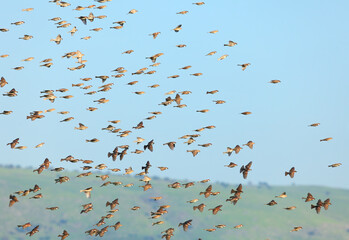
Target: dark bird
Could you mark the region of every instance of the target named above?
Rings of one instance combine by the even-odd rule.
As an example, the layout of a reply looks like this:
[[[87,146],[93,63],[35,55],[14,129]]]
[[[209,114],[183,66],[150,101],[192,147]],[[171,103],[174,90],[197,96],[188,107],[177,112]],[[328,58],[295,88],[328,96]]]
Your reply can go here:
[[[9,145],[10,145],[10,146],[13,150],[15,148],[18,143],[19,145],[19,138],[14,139],[11,143],[6,144]]]
[[[26,233],[26,235],[32,236],[37,233],[39,232],[39,225],[36,226],[36,227],[31,230],[31,231]]]
[[[319,214],[321,210],[322,205],[323,207],[323,202],[319,199],[316,205],[311,205],[311,209],[315,208],[317,214]]]
[[[13,203],[19,202],[16,196],[12,195],[9,196],[10,202],[9,203],[9,207],[11,207],[15,204]]]
[[[252,170],[251,168],[252,162],[253,161],[249,162],[246,166],[242,165],[242,167],[240,169],[240,173],[244,174],[243,175],[243,178],[246,179],[248,175],[248,172]]]
[[[60,235],[57,236],[62,238],[60,239],[63,240],[69,236],[69,233],[65,230],[62,231],[64,232]]]
[[[188,220],[182,223],[179,223],[178,227],[183,226],[183,230],[186,231],[188,230],[188,228],[191,224],[192,220],[190,220],[192,219]]]
[[[285,175],[285,176],[289,175],[292,179],[293,178],[295,173],[297,172],[295,169],[295,167],[292,167],[289,171],[288,173],[286,170]]]
[[[151,166],[152,166],[149,161],[147,161],[145,166],[141,166],[143,167],[140,169],[145,170],[145,174],[148,174],[148,171]]]
[[[108,152],[108,158],[111,157],[112,157],[112,160],[115,161],[118,155],[118,147],[115,147],[113,151],[114,152]]]
[[[273,200],[270,201],[270,202],[265,205],[272,206],[273,206],[277,204],[277,202]]]
[[[148,149],[152,152],[153,152],[153,148],[154,140],[151,140],[150,143],[149,141],[147,145],[144,145],[144,150]]]

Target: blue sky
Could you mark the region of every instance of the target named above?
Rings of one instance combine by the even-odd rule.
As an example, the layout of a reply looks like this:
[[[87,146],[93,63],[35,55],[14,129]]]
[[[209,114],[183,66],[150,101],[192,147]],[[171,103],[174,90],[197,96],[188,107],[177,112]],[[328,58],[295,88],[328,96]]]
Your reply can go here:
[[[109,2],[104,10],[92,9],[73,11],[76,6],[103,5],[93,1],[75,1],[70,7],[62,8],[50,2],[29,2],[20,0],[4,2],[0,16],[1,28],[9,28],[10,32],[0,32],[0,55],[9,54],[9,58],[0,58],[1,72],[9,84],[0,90],[2,94],[15,87],[19,94],[16,98],[0,97],[0,111],[12,109],[13,115],[0,115],[1,127],[0,149],[2,153],[1,164],[19,164],[23,166],[39,166],[47,156],[55,167],[63,166],[67,169],[77,169],[82,164],[69,164],[60,162],[61,158],[71,155],[77,158],[94,160],[94,166],[102,162],[110,167],[123,169],[132,166],[137,173],[148,159],[153,166],[150,173],[162,177],[199,180],[206,179],[231,183],[264,182],[276,185],[300,184],[333,186],[347,188],[346,144],[349,139],[348,111],[345,104],[348,100],[347,90],[349,86],[345,70],[348,60],[347,10],[349,3],[345,1],[259,1],[206,1],[204,6],[196,6],[187,1],[141,1]],[[102,81],[93,77],[100,75],[112,75],[111,70],[121,66],[129,71],[121,79],[109,78],[105,83],[114,83],[112,90],[89,96],[84,92],[96,90]],[[172,90],[180,91],[190,90],[193,94],[182,96],[182,103],[189,107],[181,109],[157,105],[166,99],[165,93]],[[73,95],[69,100],[58,98],[53,104],[38,97],[43,89],[69,88],[68,92],[56,96]],[[70,72],[67,68],[77,66],[74,59],[61,58],[65,53],[80,50],[87,61],[85,69]],[[123,161],[112,162],[106,155],[117,145],[130,144],[130,149]],[[216,129],[203,131],[195,144],[187,146],[178,138],[186,134],[194,134],[194,130],[208,125],[215,125]],[[109,125],[108,120],[122,120],[115,127],[133,131],[127,138],[121,138],[100,129]],[[253,151],[245,147],[239,154],[229,157],[222,154],[228,146],[242,145],[252,139],[256,143]],[[154,151],[138,155],[129,153],[144,146],[133,143],[137,136],[144,138],[144,143],[154,139]],[[56,109],[41,120],[31,121],[25,118],[32,110]],[[148,116],[150,111],[160,111],[164,113],[151,121],[144,120],[145,129],[137,130],[131,129]],[[86,16],[91,12],[109,17],[84,24],[75,17]],[[239,172],[240,165],[253,161],[252,170],[245,181]],[[24,151],[12,150],[6,144],[19,136],[21,145],[28,146]],[[54,17],[60,17],[73,25],[67,28],[57,28],[53,21],[47,20]],[[82,82],[79,78],[92,77],[85,85],[94,85],[89,91],[70,86]],[[157,59],[161,65],[152,69],[150,60],[145,58],[160,52],[165,54]],[[142,67],[158,71],[152,75],[130,75]],[[39,67],[41,60],[52,57],[54,63],[51,68]],[[284,172],[294,166],[298,172],[293,180],[284,176]],[[110,29],[112,22],[126,20],[124,28],[120,30]],[[177,146],[173,152],[162,143],[176,140]],[[93,101],[103,97],[110,99],[109,103],[96,105]],[[58,46],[51,40],[60,33],[64,40]],[[73,130],[80,122],[89,127],[84,131]],[[185,150],[200,149],[200,153],[194,158]],[[340,168],[331,169],[326,166],[336,162],[344,163]],[[236,64],[252,63],[244,72]],[[26,41],[19,39],[25,34],[34,35],[33,39]],[[239,45],[232,47],[223,47],[230,39]],[[235,169],[224,168],[231,161],[239,165]],[[196,145],[210,142],[214,145],[208,148],[201,148]],[[99,143],[86,143],[84,139],[99,138]],[[216,95],[206,95],[206,90],[220,90]],[[68,33],[74,25],[78,30],[73,37]],[[182,30],[176,34],[172,29],[182,23]],[[14,26],[9,23],[22,20],[26,22],[22,25]],[[273,85],[267,82],[274,79],[282,80],[280,84]],[[58,121],[71,116],[76,119],[65,123]],[[90,112],[85,110],[89,106],[98,107],[98,111]],[[166,166],[170,169],[161,173],[156,166]],[[33,12],[21,12],[22,8],[34,7]],[[307,125],[317,122],[322,123],[319,127],[311,128]],[[226,104],[216,105],[212,100],[225,100]],[[321,143],[319,139],[333,137],[332,141]],[[207,114],[196,113],[201,109],[211,109]],[[148,34],[162,32],[155,40]],[[58,115],[57,111],[70,111],[69,115]],[[20,61],[29,57],[35,57],[30,63]],[[24,65],[24,70],[16,71],[11,68]],[[134,91],[146,91],[142,96],[134,95]],[[252,115],[244,116],[239,113],[250,110]],[[184,10],[190,11],[185,15],[179,15],[175,13]],[[227,58],[221,61],[216,58],[229,53]],[[132,9],[138,9],[135,15],[126,14]],[[181,76],[173,80],[166,77],[176,74]],[[120,53],[131,49],[135,51],[129,55]],[[34,145],[45,142],[42,148],[35,149]],[[214,56],[204,56],[211,51],[218,51]],[[187,65],[193,65],[189,70],[178,70]],[[98,27],[104,28],[99,32],[88,31]],[[186,48],[176,48],[177,44],[187,44]],[[153,84],[159,84],[158,89],[147,88]],[[204,73],[198,77],[189,75],[196,72]],[[132,81],[140,81],[132,86],[125,85]],[[80,40],[86,36],[92,36],[90,40]],[[213,30],[220,30],[215,34],[208,34]]]

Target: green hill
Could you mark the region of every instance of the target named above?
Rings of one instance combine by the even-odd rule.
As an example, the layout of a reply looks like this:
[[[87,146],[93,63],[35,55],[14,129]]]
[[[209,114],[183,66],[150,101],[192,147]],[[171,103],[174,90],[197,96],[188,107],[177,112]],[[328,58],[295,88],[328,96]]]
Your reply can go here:
[[[153,188],[145,192],[138,186],[143,185],[139,178],[113,174],[106,181],[120,181],[124,184],[117,186],[111,185],[100,187],[104,182],[94,174],[87,177],[77,178],[78,172],[53,172],[45,170],[39,175],[30,169],[10,168],[0,168],[0,240],[28,239],[25,233],[29,231],[20,229],[16,225],[31,222],[30,231],[35,225],[40,225],[39,232],[31,238],[40,240],[55,239],[65,228],[70,234],[69,239],[91,239],[95,238],[85,235],[85,231],[94,228],[100,229],[108,225],[112,225],[119,221],[123,225],[119,230],[109,229],[102,239],[140,239],[144,240],[161,239],[160,232],[171,227],[175,229],[173,239],[276,239],[280,240],[293,239],[333,239],[340,240],[349,239],[349,190],[312,186],[270,186],[263,184],[256,186],[243,186],[242,199],[235,205],[225,201],[231,195],[230,190],[238,186],[218,183],[195,183],[194,187],[173,189],[167,185],[174,182],[186,183],[187,181],[152,178],[151,183]],[[23,197],[18,196],[19,202],[8,208],[9,195],[17,191],[32,188],[36,184],[40,185],[43,198],[39,199],[28,199],[36,193]],[[322,209],[320,215],[310,208],[310,203],[306,203],[301,199],[310,191],[316,199],[313,204],[319,199],[330,198],[332,203],[328,211]],[[114,213],[114,217],[105,220],[105,224],[100,227],[94,226],[110,209],[105,207],[106,201],[111,201],[119,197],[118,212]],[[159,205],[171,205],[166,214],[157,219],[149,219],[151,211],[156,211]],[[213,184],[213,192],[220,191],[219,195],[206,198],[198,193],[204,191],[209,184]],[[192,225],[187,232],[178,227],[178,223],[193,219]],[[82,209],[81,205],[93,202],[93,210],[86,214],[79,214]],[[91,199],[87,199],[80,190],[89,187],[93,187]],[[226,224],[225,228],[210,233],[202,229],[211,228],[219,224]],[[70,181],[56,185],[54,179],[60,176],[68,176]],[[193,206],[204,202],[207,206],[202,213],[193,210]],[[222,211],[215,215],[207,209],[223,204]],[[287,191],[288,198],[282,199],[273,197]],[[264,205],[274,198],[278,204],[272,207]],[[289,232],[297,225],[304,228],[297,232]],[[163,196],[162,200],[154,201],[149,197]],[[298,207],[290,212],[282,208],[295,206]],[[45,208],[59,206],[59,210],[51,211]],[[152,223],[162,220],[164,224],[152,226]],[[195,198],[200,200],[195,203],[186,203]],[[139,206],[140,210],[134,211],[130,210],[135,206]],[[129,183],[134,183],[133,187],[122,187]],[[233,229],[238,224],[244,225],[239,229]]]

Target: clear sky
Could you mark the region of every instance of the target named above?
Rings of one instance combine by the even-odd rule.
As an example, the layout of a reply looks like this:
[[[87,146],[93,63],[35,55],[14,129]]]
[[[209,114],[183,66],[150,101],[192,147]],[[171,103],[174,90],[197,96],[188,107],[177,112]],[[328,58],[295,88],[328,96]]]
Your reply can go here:
[[[83,165],[60,162],[61,158],[71,155],[77,158],[94,160],[93,166],[103,162],[109,167],[123,169],[132,165],[136,173],[141,171],[140,167],[149,160],[153,166],[149,174],[169,178],[198,180],[207,179],[231,183],[264,182],[275,185],[304,184],[348,188],[347,144],[349,140],[348,84],[346,69],[349,59],[348,30],[348,1],[267,1],[253,0],[217,1],[207,0],[205,5],[197,6],[187,1],[134,0],[106,2],[106,9],[87,9],[80,11],[72,11],[77,6],[104,5],[94,1],[73,1],[71,6],[63,8],[47,1],[17,1],[3,1],[0,16],[0,28],[8,28],[9,32],[0,32],[0,55],[9,54],[8,58],[0,58],[1,74],[9,84],[0,89],[2,94],[14,88],[19,92],[17,97],[0,96],[0,111],[13,110],[12,115],[0,115],[0,149],[1,153],[0,164],[9,164],[38,167],[46,157],[50,159],[53,167],[78,168]],[[129,71],[121,79],[109,78],[106,83],[114,83],[112,90],[92,95],[83,95],[89,91],[97,90],[102,81],[93,77],[100,75],[111,75],[116,67],[123,67]],[[165,93],[172,90],[180,91],[191,90],[192,95],[182,95],[182,103],[189,107],[181,109],[174,108],[175,103],[165,107],[159,105],[166,97]],[[123,161],[112,162],[106,155],[117,145],[130,144],[130,149]],[[55,102],[51,103],[40,98],[40,90],[68,88],[66,93],[55,93],[56,96],[73,95],[71,99],[57,98]],[[72,72],[66,68],[78,66],[75,59],[62,58],[63,54],[77,50],[81,51],[87,61],[85,68]],[[109,124],[108,120],[122,120],[115,127],[133,131],[128,137],[122,138],[101,129]],[[203,131],[195,143],[189,146],[178,138],[186,134],[195,134],[193,130],[209,125],[216,125],[215,129]],[[250,140],[256,142],[253,150],[244,147],[240,152],[229,157],[222,154],[228,146],[242,145]],[[144,143],[154,139],[154,153],[147,151],[139,155],[130,152],[142,148],[144,144],[135,145],[136,136],[144,138]],[[30,111],[56,108],[55,112],[47,113],[43,119],[32,121],[25,119]],[[245,181],[239,172],[240,165],[253,161],[252,170]],[[107,15],[106,19],[97,19],[84,25],[77,17],[86,16],[91,12],[96,16]],[[55,22],[47,20],[58,16],[72,25],[67,28],[57,28]],[[24,150],[12,150],[6,144],[19,137],[21,146],[29,146]],[[157,72],[152,75],[130,75],[144,66]],[[156,61],[162,63],[157,67],[148,67],[153,63],[146,58],[157,53],[165,53]],[[150,111],[160,111],[164,113],[153,120],[144,120]],[[110,29],[113,22],[125,20],[126,24],[121,30]],[[284,176],[284,172],[294,166],[298,172],[293,179]],[[53,58],[52,68],[39,67],[41,61],[47,58]],[[82,82],[94,86],[87,91],[71,85]],[[177,144],[174,152],[162,143],[176,140]],[[58,45],[49,40],[62,34],[63,41]],[[84,131],[73,130],[80,122],[89,127]],[[103,97],[111,100],[104,105],[92,102]],[[146,128],[139,130],[131,129],[143,120]],[[195,158],[185,150],[201,149]],[[251,63],[244,72],[236,64]],[[33,35],[33,39],[26,41],[19,38],[26,34]],[[230,40],[239,43],[233,47],[223,46]],[[218,89],[218,94],[206,96],[206,91]],[[86,139],[99,138],[99,143],[86,143]],[[340,167],[332,169],[327,166],[334,163],[343,163]],[[78,30],[73,37],[68,33],[75,25]],[[223,166],[235,162],[239,166],[232,169]],[[156,166],[168,166],[168,171],[160,172]],[[171,30],[182,23],[182,30],[177,33]],[[202,148],[196,144],[212,143],[212,147]],[[322,143],[318,140],[332,136],[332,141]],[[225,100],[226,104],[216,105],[212,100]],[[267,82],[277,78],[282,82],[274,85]],[[22,20],[26,22],[18,27],[10,24]],[[100,108],[93,112],[85,111],[89,106]],[[322,124],[313,129],[307,125],[318,122]],[[162,32],[155,40],[148,34]],[[71,122],[59,122],[68,117],[75,117]],[[20,60],[34,56],[34,61],[26,62]],[[91,76],[92,81],[84,82],[79,79]],[[224,54],[230,55],[222,61],[216,60]],[[58,115],[57,111],[71,111],[66,115]],[[130,49],[135,50],[131,55],[121,53]],[[42,142],[46,143],[41,149],[33,147]],[[211,51],[218,51],[214,56],[204,56]],[[136,85],[130,86],[125,84],[132,81],[139,81]],[[146,91],[144,95],[135,95],[134,91]],[[239,113],[250,110],[251,115],[245,116]],[[99,27],[103,28],[101,32],[88,31]],[[11,68],[24,66],[24,70],[16,71]],[[23,8],[35,8],[30,12],[22,12]],[[132,9],[138,9],[136,14],[126,14]],[[177,44],[187,44],[186,48],[176,48]],[[185,15],[175,14],[184,10],[190,11]],[[200,77],[191,76],[192,73],[204,73]],[[197,113],[202,109],[209,109],[209,113]],[[187,70],[178,70],[187,65],[193,66]],[[172,79],[166,77],[177,74],[181,77]],[[158,89],[146,87],[158,83]],[[81,40],[86,36],[91,36],[91,40]],[[207,33],[213,30],[220,30],[215,34]]]

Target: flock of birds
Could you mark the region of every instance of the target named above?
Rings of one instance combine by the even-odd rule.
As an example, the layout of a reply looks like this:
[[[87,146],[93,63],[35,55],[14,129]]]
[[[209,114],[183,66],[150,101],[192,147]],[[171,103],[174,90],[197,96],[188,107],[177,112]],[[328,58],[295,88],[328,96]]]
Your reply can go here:
[[[82,82],[71,86],[86,90],[85,95],[99,95],[112,89],[114,83],[104,83],[110,78],[123,78],[128,71],[123,67],[116,67],[113,71],[115,75],[106,75],[94,76],[102,81],[102,85],[95,90],[87,92],[93,85],[84,86],[85,82],[91,81],[94,77],[87,77],[81,78]],[[130,152],[134,154],[141,154],[146,151],[153,152],[155,141],[151,140],[138,149],[130,150],[130,145],[117,146],[105,155],[113,161],[122,160]],[[116,173],[122,170],[115,168],[110,168],[104,163],[92,166],[93,161],[77,159],[70,155],[60,160],[72,163],[80,163],[85,164],[82,168],[84,172],[76,177],[86,177],[92,175],[92,169],[102,170],[106,169]],[[17,207],[20,203],[19,197],[24,197],[34,193],[29,199],[39,199],[43,197],[40,186],[36,185],[32,188],[17,191],[10,195],[9,207]],[[166,93],[167,97],[158,105],[165,106],[172,105],[177,108],[183,108],[187,106],[181,97],[193,93],[189,90],[178,92],[174,90]],[[117,134],[120,138],[124,138],[134,131],[144,128],[144,124],[142,120],[130,130],[115,127],[121,120],[110,120],[108,126],[101,130]],[[53,103],[59,98],[68,99],[75,97],[71,95],[58,95],[69,91],[68,87],[54,90],[43,90],[40,97]],[[106,202],[106,207],[110,209],[106,215],[101,217],[95,226],[100,227],[106,224],[106,220],[112,218],[118,210],[119,198]],[[83,53],[78,51],[65,53],[61,58],[71,58],[76,59],[79,65],[68,68],[71,72],[85,68],[87,62]],[[148,175],[152,165],[148,160],[137,175],[143,176],[144,185],[139,186],[145,191],[152,189],[151,179]],[[118,230],[122,225],[120,220],[113,225],[108,225],[99,229],[93,228],[86,231],[86,235],[103,237],[106,232],[110,229]],[[216,128],[211,125],[196,129],[197,134],[190,134],[179,137],[185,144],[193,146],[200,136],[199,132]],[[43,163],[34,170],[38,175],[47,170],[58,172],[64,171],[64,167],[56,167],[52,168],[50,160],[46,158]],[[237,188],[230,191],[231,196],[226,201],[235,204],[241,199],[244,187],[240,184]],[[330,199],[322,200],[318,199],[316,204],[309,206],[319,214],[322,208],[326,211],[331,204]],[[76,17],[85,25],[98,19],[103,19],[108,16],[102,15],[96,16],[92,13]],[[156,220],[168,212],[170,205],[160,205],[156,211],[150,213],[150,219]],[[44,118],[46,113],[53,112],[54,108],[45,110],[33,111],[26,117],[32,121]],[[48,20],[55,22],[58,28],[66,28],[71,27],[72,23],[57,17]],[[240,167],[240,172],[243,178],[247,179],[248,175],[252,170],[252,161]],[[160,65],[159,58],[165,53],[157,53],[147,58],[152,62],[150,66],[154,69]],[[214,192],[211,185],[198,194],[206,198],[218,195],[221,192]],[[121,182],[104,181],[110,178],[108,174],[95,176],[103,181],[102,187],[109,185],[122,185]],[[16,138],[7,144],[12,149],[24,150],[28,147],[20,145],[20,138]],[[167,186],[171,188],[178,189],[182,187],[187,188],[193,186],[195,182],[183,183],[175,182]],[[87,9],[104,9],[108,5],[91,5],[86,7],[78,6],[72,10],[80,11]],[[111,30],[120,30],[127,26],[126,21],[121,20],[112,23]],[[148,67],[143,67],[130,75],[155,74],[157,70],[149,70]],[[179,223],[177,227],[182,227],[184,231],[190,230],[190,225],[195,224],[191,218]],[[230,156],[234,153],[238,154],[242,148],[239,144],[234,147],[227,147],[225,154]],[[175,227],[162,231],[162,238],[169,240],[174,235]],[[82,204],[81,214],[86,214],[93,210],[93,203]],[[18,91],[13,87],[1,95],[8,97],[17,97]],[[222,211],[223,204],[207,209],[215,215]],[[0,87],[6,89],[8,82],[15,81],[1,76]],[[59,0],[52,0],[53,3],[60,7],[68,7],[72,4]],[[40,66],[50,68],[53,64],[52,59],[43,59]],[[66,38],[59,33],[58,36],[50,40],[58,45]],[[80,191],[90,198],[94,187],[90,186]],[[227,227],[223,223],[204,230],[210,232]],[[285,175],[294,178],[297,171],[293,166],[290,170],[285,171]],[[25,234],[32,236],[40,231],[38,224]],[[206,206],[203,202],[193,207],[193,210],[203,212]],[[61,184],[71,180],[66,176],[61,176],[54,181]],[[177,141],[162,143],[171,150],[175,149]],[[100,104],[104,104],[110,101],[104,97],[100,97],[93,102]],[[186,151],[194,157],[200,153],[200,149],[190,149]],[[163,112],[155,111],[145,120],[152,120]],[[306,202],[315,201],[313,194],[309,193],[304,198]],[[88,127],[80,122],[75,130],[85,131]],[[69,234],[67,230],[63,230],[62,234],[58,235],[62,240],[68,238]],[[236,47],[236,42],[228,40],[223,47]],[[255,144],[252,140],[242,145],[252,150]],[[31,223],[18,224],[19,228],[28,229],[32,227]],[[249,63],[237,64],[244,72],[251,64]],[[138,136],[134,142],[139,146],[146,140]],[[20,40],[31,41],[34,37],[30,35],[24,35]],[[79,28],[75,26],[67,33],[73,36]],[[15,27],[25,24],[24,20],[11,23]],[[177,33],[182,30],[182,23],[172,29]],[[197,144],[202,148],[209,148],[213,143]],[[89,143],[97,143],[99,138],[85,139]],[[125,169],[125,174],[130,174],[135,171],[130,167]],[[226,167],[231,168],[239,166],[231,161]],[[220,90],[208,90],[206,94],[216,94]],[[265,205],[272,206],[277,204],[276,200],[272,200]],[[160,32],[148,34],[155,39],[159,36]],[[61,122],[71,121],[75,117],[65,117]],[[214,104],[224,104],[225,100],[214,100]],[[98,107],[88,107],[86,111],[97,111]],[[287,198],[286,192],[285,192],[274,198]],[[224,54],[218,58],[219,62],[230,55]],[[210,109],[199,109],[195,112],[206,113]],[[8,116],[13,111],[7,110],[0,113]],[[152,225],[160,225],[165,222],[161,220],[152,223]],[[17,71],[23,70],[23,65],[12,68]],[[150,199],[161,201],[162,196],[155,196]],[[271,80],[270,84],[279,84],[281,80]],[[328,167],[339,167],[342,163],[334,163]],[[60,207],[48,207],[49,211],[56,211]],[[128,14],[137,14],[137,9],[131,9]],[[23,58],[24,62],[32,61],[34,57]],[[299,231],[303,227],[297,226],[290,231]],[[192,3],[199,7],[205,4],[204,2]],[[106,3],[112,0],[98,0],[97,3]],[[211,51],[206,56],[216,55],[217,51]],[[0,28],[0,32],[9,32],[8,28]],[[89,29],[94,32],[102,31],[102,28]],[[146,92],[137,90],[134,94],[141,95]],[[59,114],[66,115],[70,113],[69,111],[60,111]],[[309,127],[317,127],[321,123],[312,123]],[[197,198],[187,202],[194,203],[201,201]],[[180,11],[179,15],[189,14],[189,11]],[[188,65],[181,68],[181,70],[187,70],[192,67]],[[157,166],[162,171],[169,169],[164,166]],[[133,50],[128,50],[121,54],[132,54]],[[130,81],[128,85],[135,85],[139,81]],[[294,210],[296,206],[289,206],[285,210]],[[191,75],[197,77],[204,73],[192,73]],[[185,48],[186,44],[179,44],[177,48]],[[153,84],[149,88],[157,88],[160,84]],[[178,78],[180,75],[172,75],[167,78]],[[35,11],[32,7],[21,11]],[[219,30],[212,30],[209,34],[216,34]],[[89,40],[92,36],[85,36],[82,40]],[[250,111],[240,113],[244,115],[251,115]],[[43,147],[43,142],[35,146],[35,148]],[[319,141],[328,141],[333,138],[324,138]],[[139,210],[139,206],[134,206],[131,210]],[[2,59],[9,56],[5,54],[0,56]],[[206,179],[199,182],[206,183],[210,179]],[[244,226],[240,224],[233,228],[240,228]],[[123,187],[130,187],[134,184],[128,184]]]

